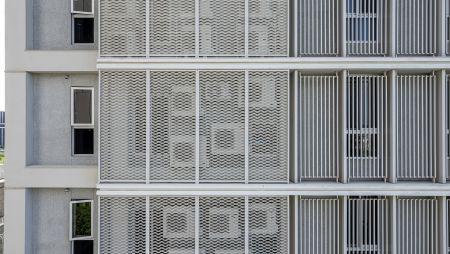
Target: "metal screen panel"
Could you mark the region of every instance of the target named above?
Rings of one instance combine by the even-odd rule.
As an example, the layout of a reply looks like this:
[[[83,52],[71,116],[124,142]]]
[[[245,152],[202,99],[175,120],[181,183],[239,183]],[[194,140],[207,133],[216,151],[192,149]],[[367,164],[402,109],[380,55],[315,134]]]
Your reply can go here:
[[[437,105],[436,103],[436,77],[433,75],[398,75],[397,80],[398,91],[397,95],[397,175],[398,179],[434,179],[436,175],[436,118]]]
[[[299,91],[299,161],[300,175],[301,179],[338,179],[338,173],[339,157],[338,152],[338,118],[339,112],[338,89],[338,80],[337,76],[300,76]]]
[[[100,56],[146,56],[146,0],[100,0]]]
[[[288,8],[288,0],[249,0],[249,33],[249,47],[248,51],[250,56],[287,56],[288,54]]]
[[[245,93],[244,89],[245,79],[245,72],[219,71],[206,71],[200,73],[200,129],[200,180],[204,182],[219,181],[245,181]]]
[[[387,55],[388,27],[388,4],[387,0],[346,0],[346,46],[348,55]]]
[[[299,234],[298,238],[299,254],[320,254],[324,253],[331,254],[339,254],[339,200],[336,198],[331,199],[321,198],[300,198],[299,203]]]
[[[195,181],[195,162],[196,140],[196,75],[195,71],[152,71],[150,74],[150,136],[149,181]]]
[[[370,197],[349,197],[347,205],[347,253],[352,254],[377,253],[378,254],[389,253],[388,244],[389,246],[388,209],[388,203],[386,198]]]
[[[200,56],[243,56],[245,53],[245,0],[229,0],[225,1],[221,0],[200,0]]]
[[[347,143],[346,153],[348,176],[349,179],[385,179],[387,176],[387,150],[388,146],[387,133],[388,126],[387,101],[387,81],[386,76],[376,75],[349,75],[347,78],[347,84],[346,88],[347,96],[347,131],[346,129]]]
[[[105,254],[141,253],[145,253],[146,249],[146,197],[100,197],[100,208],[99,229],[100,234],[99,247],[100,253]]]
[[[274,197],[270,198],[260,197],[249,198],[249,254],[275,254],[288,253],[288,201],[286,197]]]
[[[287,181],[288,177],[288,104],[289,73],[285,71],[270,72],[267,71],[263,72],[249,72],[249,181]]]
[[[149,39],[150,55],[163,55],[167,56],[172,55],[195,55],[195,0],[150,0],[149,27]]]
[[[396,19],[397,23],[397,55],[434,55],[436,52],[437,16],[437,0],[397,0],[397,15]]]
[[[149,217],[148,221],[149,229],[149,253],[190,254],[195,254],[195,198],[173,197],[149,197]]]
[[[223,254],[229,253],[238,254],[245,253],[245,197],[200,197],[200,253]]]
[[[436,199],[416,198],[398,198],[397,203],[397,254],[430,254],[439,253],[438,244],[439,240],[438,233],[438,218],[437,201]]]
[[[339,52],[339,48],[338,46],[340,33],[339,30],[339,22],[341,15],[339,5],[339,1],[333,0],[299,0],[299,33],[298,35],[299,51],[300,56],[336,56]]]
[[[135,181],[146,182],[146,72],[136,72],[106,71],[100,73],[101,84],[100,91],[100,181],[116,181],[131,182]]]

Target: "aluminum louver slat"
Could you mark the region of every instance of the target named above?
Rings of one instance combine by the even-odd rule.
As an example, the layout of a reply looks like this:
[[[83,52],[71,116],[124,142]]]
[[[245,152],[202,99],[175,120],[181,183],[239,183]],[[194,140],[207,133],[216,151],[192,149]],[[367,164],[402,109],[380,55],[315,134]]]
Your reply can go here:
[[[116,181],[133,182],[146,182],[146,72],[136,72],[132,71],[128,72],[105,71],[100,73],[100,133],[100,182]]]

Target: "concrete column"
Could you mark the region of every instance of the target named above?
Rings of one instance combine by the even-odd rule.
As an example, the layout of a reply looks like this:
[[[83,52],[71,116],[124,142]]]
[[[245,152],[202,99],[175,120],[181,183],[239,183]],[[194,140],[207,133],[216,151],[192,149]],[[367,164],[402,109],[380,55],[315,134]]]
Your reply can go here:
[[[389,28],[388,35],[388,56],[393,57],[397,56],[396,55],[396,3],[397,5],[396,0],[392,0],[388,1],[389,6],[388,11],[388,30]]]
[[[340,15],[341,13],[340,19],[338,23],[339,27],[339,42],[340,56],[343,57],[347,56],[346,43],[346,4],[347,0],[341,0],[340,2],[339,0],[340,8]]]
[[[11,189],[5,188],[5,224],[4,253],[15,254],[27,254],[32,253],[31,244],[31,215],[32,211],[31,206],[31,195],[30,190],[24,189]]]
[[[447,152],[446,146],[447,142],[446,125],[446,82],[446,74],[445,70],[436,71],[436,83],[437,113],[436,133],[437,147],[437,161],[436,178],[437,182],[442,183],[446,183],[447,171]]]
[[[388,161],[389,159],[388,174],[388,181],[392,183],[397,183],[397,170],[396,172],[397,166],[397,123],[396,125],[397,117],[397,110],[396,106],[397,100],[397,74],[396,70],[393,70],[388,73],[388,102],[389,116],[388,123],[389,127],[388,129],[389,149],[389,153]]]
[[[388,252],[388,253],[392,253],[395,254],[397,250],[397,200],[397,196],[390,196],[392,197],[388,197],[388,211],[389,215],[387,219],[388,219],[389,231],[389,244],[390,248]]]
[[[346,111],[346,99],[347,95],[346,91],[347,71],[343,70],[340,74],[339,79],[339,139],[338,137],[339,143],[339,158],[340,163],[339,168],[340,172],[339,173],[340,182],[347,183],[348,179],[347,172],[346,149],[346,144],[347,140],[346,135],[346,118],[347,120]]]
[[[348,197],[346,196],[342,196],[340,197],[339,198],[339,225],[340,223],[339,232],[340,232],[339,239],[339,246],[340,248],[339,253],[342,254],[348,253],[346,252],[347,246],[346,247],[347,239],[347,201]]]
[[[438,197],[438,222],[439,247],[438,249],[439,253],[448,253],[447,246],[447,198],[445,197]]]
[[[437,15],[435,18],[437,19],[436,26],[437,33],[436,34],[436,47],[437,45],[436,54],[438,56],[446,56],[446,46],[447,42],[446,33],[446,23],[447,25],[446,16],[446,1],[448,0],[438,0],[437,3]]]

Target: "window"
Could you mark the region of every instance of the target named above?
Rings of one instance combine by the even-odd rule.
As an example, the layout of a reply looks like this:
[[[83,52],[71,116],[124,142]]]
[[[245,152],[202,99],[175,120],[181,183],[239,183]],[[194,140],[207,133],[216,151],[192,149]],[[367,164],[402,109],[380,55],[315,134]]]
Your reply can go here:
[[[89,44],[94,43],[94,18],[92,17],[82,17],[74,16],[73,19],[73,43],[76,44]]]
[[[85,14],[94,14],[94,5],[93,0],[72,0],[71,3],[71,11],[72,13]]]
[[[81,200],[77,201],[70,201],[70,230],[69,235],[72,242],[72,254],[93,254],[93,200]]]
[[[72,140],[72,151],[74,155],[92,155],[94,152],[94,106],[93,108],[94,100],[94,88],[81,88],[73,87],[71,91],[71,108]]]
[[[347,42],[365,42],[372,41],[372,42],[377,40],[377,0],[347,0]]]

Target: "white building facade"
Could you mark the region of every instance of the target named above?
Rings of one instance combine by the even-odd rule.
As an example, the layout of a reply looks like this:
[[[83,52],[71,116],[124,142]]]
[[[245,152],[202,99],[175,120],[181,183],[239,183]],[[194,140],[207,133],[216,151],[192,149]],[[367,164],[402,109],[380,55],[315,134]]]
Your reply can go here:
[[[450,0],[36,0],[6,0],[6,122],[5,253],[89,253],[242,254],[449,253],[450,199],[449,170]]]

